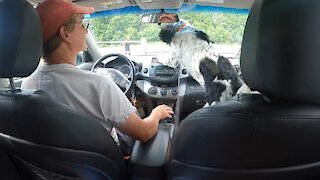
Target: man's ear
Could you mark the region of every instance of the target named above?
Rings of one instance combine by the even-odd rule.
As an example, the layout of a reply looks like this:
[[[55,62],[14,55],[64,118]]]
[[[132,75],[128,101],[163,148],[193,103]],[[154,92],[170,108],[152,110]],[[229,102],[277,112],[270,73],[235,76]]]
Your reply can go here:
[[[69,33],[66,27],[67,26],[64,26],[60,27],[60,32],[59,30],[60,36],[62,39],[63,40],[69,42]]]

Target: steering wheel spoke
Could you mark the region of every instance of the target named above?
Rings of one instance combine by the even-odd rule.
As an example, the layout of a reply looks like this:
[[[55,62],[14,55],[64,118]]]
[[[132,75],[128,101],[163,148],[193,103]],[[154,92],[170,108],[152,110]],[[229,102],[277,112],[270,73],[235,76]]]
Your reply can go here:
[[[115,82],[123,91],[126,95],[133,85],[134,78],[135,72],[135,68],[133,62],[130,60],[125,56],[124,55],[115,53],[116,54],[108,54],[96,61],[91,70],[93,72],[100,74],[109,78]],[[131,73],[130,73],[129,77],[117,69],[113,67],[109,67],[108,64],[109,63],[108,61],[105,65],[104,63],[104,67],[101,67],[102,62],[111,57],[115,57],[111,62],[115,60],[120,59],[125,60],[125,62],[129,65]]]

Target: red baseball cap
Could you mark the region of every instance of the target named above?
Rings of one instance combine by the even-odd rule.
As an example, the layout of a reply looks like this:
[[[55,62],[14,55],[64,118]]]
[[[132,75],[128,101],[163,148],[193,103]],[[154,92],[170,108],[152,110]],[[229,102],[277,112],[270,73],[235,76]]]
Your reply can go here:
[[[45,1],[39,4],[36,8],[40,17],[42,27],[43,41],[45,43],[53,37],[64,23],[67,20],[74,14],[78,13],[81,14],[90,14],[94,12],[94,8],[92,7],[87,7],[79,6],[72,2],[67,0],[45,0]]]

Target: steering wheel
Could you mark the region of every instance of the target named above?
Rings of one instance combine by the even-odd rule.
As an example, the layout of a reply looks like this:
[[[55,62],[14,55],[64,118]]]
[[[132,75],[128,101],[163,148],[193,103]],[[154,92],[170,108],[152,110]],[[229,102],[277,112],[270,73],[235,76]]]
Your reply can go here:
[[[125,56],[121,54],[117,53],[113,53],[105,55],[95,62],[91,69],[91,71],[105,76],[108,77],[116,83],[127,96],[129,91],[132,88],[135,74],[136,74],[135,67],[132,61]],[[106,67],[108,63],[112,62],[115,60],[120,60],[120,59],[125,61],[128,66],[129,64],[130,72],[131,72],[129,76],[130,77],[128,77],[122,73],[122,72],[115,68],[110,68]],[[106,63],[102,62],[105,60],[112,57],[116,57]]]

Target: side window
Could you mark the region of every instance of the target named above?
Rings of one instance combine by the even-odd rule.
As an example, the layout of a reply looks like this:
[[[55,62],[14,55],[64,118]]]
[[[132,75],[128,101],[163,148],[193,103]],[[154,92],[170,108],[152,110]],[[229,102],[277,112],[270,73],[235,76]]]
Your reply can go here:
[[[92,63],[93,61],[93,59],[90,53],[86,50],[79,52],[76,57],[76,64],[77,66],[82,64],[85,63]]]
[[[86,70],[90,71],[93,65],[93,59],[90,53],[86,50],[81,52],[80,51],[77,55],[76,60],[76,66],[80,69]]]
[[[76,57],[76,65],[79,65],[83,63],[83,52],[79,52]]]

